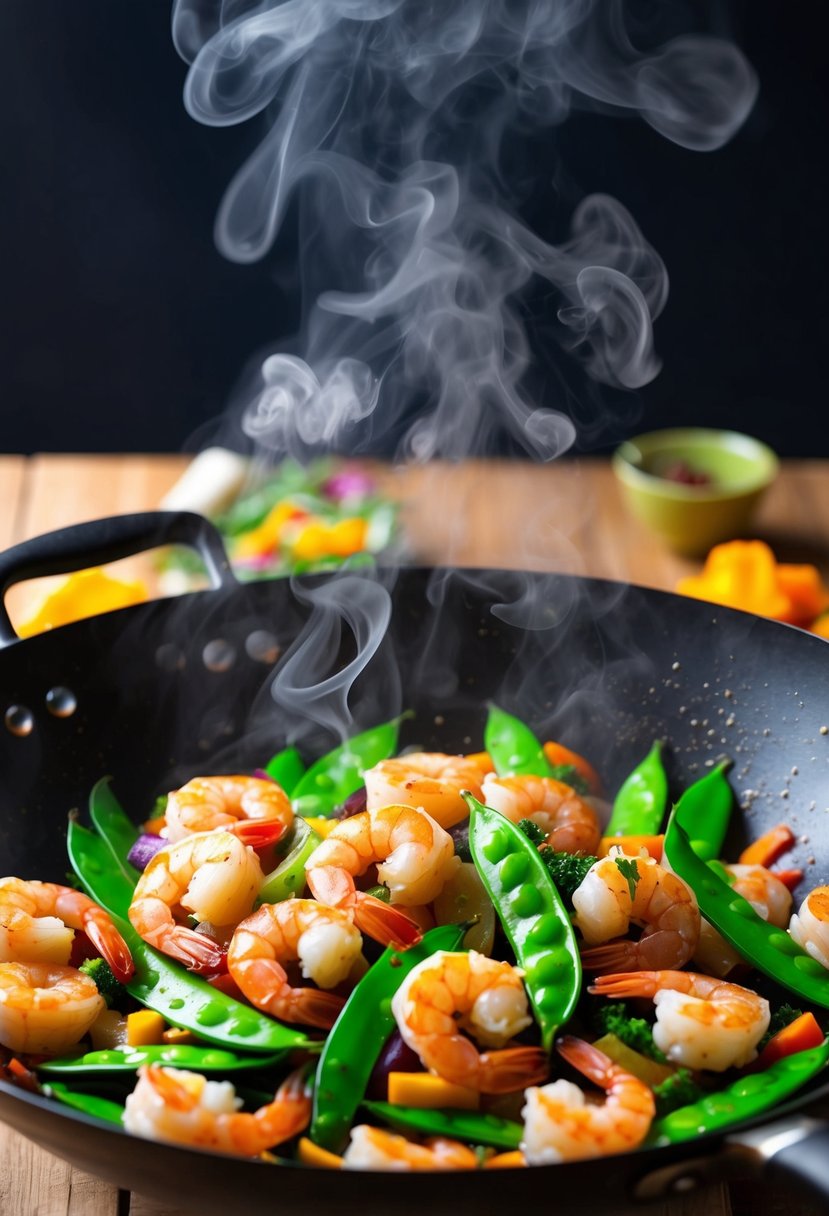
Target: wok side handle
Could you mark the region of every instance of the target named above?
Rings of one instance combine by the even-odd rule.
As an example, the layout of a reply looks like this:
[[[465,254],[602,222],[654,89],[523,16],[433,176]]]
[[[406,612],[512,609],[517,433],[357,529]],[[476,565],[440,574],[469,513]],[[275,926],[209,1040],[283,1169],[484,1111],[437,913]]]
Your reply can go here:
[[[234,588],[237,584],[221,536],[207,519],[192,512],[145,512],[103,518],[56,530],[23,542],[0,554],[0,649],[19,640],[5,606],[5,596],[13,585],[29,579],[73,572],[108,563],[165,545],[178,544],[194,548],[201,557],[214,588]]]

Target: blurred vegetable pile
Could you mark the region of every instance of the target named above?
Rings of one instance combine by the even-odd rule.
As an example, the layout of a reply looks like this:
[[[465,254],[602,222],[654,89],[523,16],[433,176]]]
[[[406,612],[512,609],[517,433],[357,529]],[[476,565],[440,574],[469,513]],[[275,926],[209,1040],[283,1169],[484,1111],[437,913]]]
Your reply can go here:
[[[829,639],[829,594],[817,568],[810,564],[779,563],[769,545],[759,540],[743,541],[738,540],[716,546],[710,552],[700,574],[681,579],[677,585],[677,592],[691,597],[768,617],[806,629]]]

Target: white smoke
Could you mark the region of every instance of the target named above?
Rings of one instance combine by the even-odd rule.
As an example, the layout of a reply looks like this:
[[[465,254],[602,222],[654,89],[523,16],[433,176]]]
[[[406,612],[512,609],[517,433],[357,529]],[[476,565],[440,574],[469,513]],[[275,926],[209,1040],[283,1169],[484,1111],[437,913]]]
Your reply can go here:
[[[556,246],[535,235],[520,218],[503,166],[512,140],[564,121],[574,106],[633,113],[680,146],[707,152],[729,140],[749,113],[758,89],[754,73],[740,52],[726,40],[698,34],[671,37],[659,47],[635,48],[620,0],[193,0],[175,0],[173,19],[175,45],[190,66],[184,96],[189,113],[201,123],[223,127],[261,116],[265,136],[228,188],[218,213],[215,239],[224,256],[241,263],[260,259],[274,246],[293,200],[299,200],[297,255],[304,295],[302,327],[294,348],[269,354],[246,389],[244,427],[267,451],[304,457],[318,449],[354,452],[395,441],[407,459],[491,453],[507,438],[537,459],[550,460],[572,445],[576,428],[564,411],[537,407],[527,381],[533,362],[525,325],[526,294],[534,283],[547,283],[554,299],[549,328],[600,383],[633,390],[649,382],[659,370],[652,329],[668,295],[666,269],[622,204],[604,195],[586,198],[573,216],[570,238]],[[552,181],[555,165],[538,165],[537,185]]]

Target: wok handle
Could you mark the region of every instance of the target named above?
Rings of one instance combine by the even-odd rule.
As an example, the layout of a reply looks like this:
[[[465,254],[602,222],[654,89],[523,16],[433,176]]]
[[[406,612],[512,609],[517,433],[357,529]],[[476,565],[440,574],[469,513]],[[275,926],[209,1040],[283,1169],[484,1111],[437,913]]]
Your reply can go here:
[[[195,548],[201,557],[214,587],[228,589],[238,586],[220,535],[207,519],[192,512],[146,512],[103,518],[56,530],[23,542],[0,554],[0,648],[19,640],[5,606],[5,596],[13,585],[29,579],[77,571],[111,562],[165,545],[178,544]]]

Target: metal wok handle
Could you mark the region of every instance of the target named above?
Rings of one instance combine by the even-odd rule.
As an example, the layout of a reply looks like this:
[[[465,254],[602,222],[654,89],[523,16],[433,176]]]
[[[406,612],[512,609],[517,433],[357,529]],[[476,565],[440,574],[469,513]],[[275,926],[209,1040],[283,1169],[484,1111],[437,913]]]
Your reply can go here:
[[[12,585],[29,579],[72,572],[100,565],[168,544],[186,545],[198,550],[214,588],[234,588],[237,583],[220,535],[213,525],[202,516],[189,512],[147,512],[103,518],[61,529],[25,541],[0,554],[0,649],[19,640],[5,606],[5,596]]]

